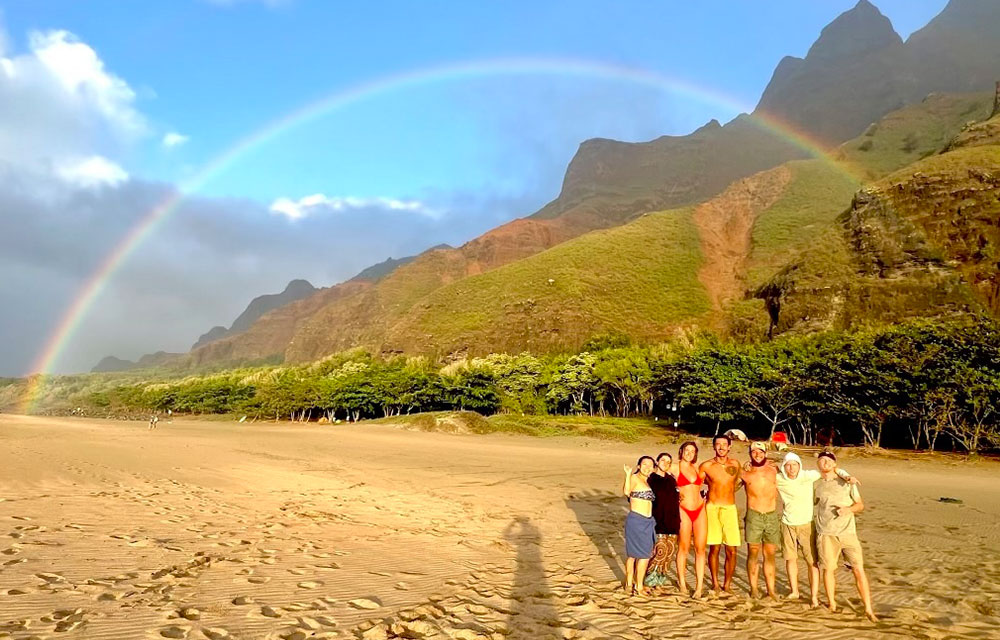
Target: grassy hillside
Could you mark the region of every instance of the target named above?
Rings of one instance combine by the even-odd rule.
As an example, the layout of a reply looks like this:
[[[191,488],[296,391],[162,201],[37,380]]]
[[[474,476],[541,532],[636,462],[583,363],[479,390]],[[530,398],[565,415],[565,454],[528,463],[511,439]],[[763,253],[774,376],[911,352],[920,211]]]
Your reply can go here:
[[[760,213],[752,230],[752,248],[748,265],[747,282],[750,287],[757,286],[787,259],[789,252],[797,251],[812,243],[817,235],[823,233],[850,204],[859,183],[841,168],[827,161],[817,160],[789,162],[793,176],[784,193],[772,206]]]
[[[991,114],[993,92],[964,94],[932,94],[921,102],[890,113],[871,126],[860,136],[841,145],[834,156],[838,159],[858,169],[858,173],[866,179],[877,179],[930,155],[938,153],[971,121],[983,120]]]
[[[386,344],[402,350],[485,353],[494,350],[549,350],[576,347],[594,334],[617,330],[648,339],[665,336],[671,328],[708,311],[708,300],[696,277],[701,260],[698,235],[688,208],[647,214],[630,224],[586,235],[510,265],[442,287],[423,300],[405,320],[391,330]]]

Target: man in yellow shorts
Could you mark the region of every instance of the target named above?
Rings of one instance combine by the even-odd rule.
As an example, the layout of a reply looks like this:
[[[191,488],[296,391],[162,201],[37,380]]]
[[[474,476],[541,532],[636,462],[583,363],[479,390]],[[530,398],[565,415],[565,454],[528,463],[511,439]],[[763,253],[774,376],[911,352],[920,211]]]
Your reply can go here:
[[[720,591],[720,582],[718,578],[720,547],[725,545],[726,551],[724,571],[724,580],[721,586],[721,590],[727,593],[732,593],[731,586],[737,560],[737,551],[741,543],[739,520],[734,494],[741,484],[741,465],[734,459],[728,457],[731,441],[727,435],[717,435],[713,440],[714,458],[703,463],[699,470],[706,478],[709,489],[708,502],[706,506],[707,522],[707,543],[709,547],[709,565],[714,591]]]

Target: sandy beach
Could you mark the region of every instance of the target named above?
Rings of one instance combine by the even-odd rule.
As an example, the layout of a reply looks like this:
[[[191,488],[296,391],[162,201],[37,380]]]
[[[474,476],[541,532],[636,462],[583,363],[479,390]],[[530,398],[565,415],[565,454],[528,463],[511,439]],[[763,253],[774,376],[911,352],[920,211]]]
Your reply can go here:
[[[583,438],[542,439],[503,435],[482,436],[413,432],[386,425],[328,426],[173,420],[150,432],[144,423],[0,415],[0,638],[388,638],[801,638],[996,638],[1000,582],[1000,464],[951,458],[849,457],[840,462],[860,479],[867,508],[858,521],[880,624],[864,620],[849,571],[838,571],[841,613],[811,610],[805,601],[773,603],[748,599],[743,548],[736,577],[737,595],[696,601],[670,594],[648,599],[627,598],[619,592],[625,500],[618,495],[622,463],[673,445],[607,443]],[[780,565],[778,589],[787,593],[787,581]],[[735,457],[746,460],[746,446],[735,445]]]

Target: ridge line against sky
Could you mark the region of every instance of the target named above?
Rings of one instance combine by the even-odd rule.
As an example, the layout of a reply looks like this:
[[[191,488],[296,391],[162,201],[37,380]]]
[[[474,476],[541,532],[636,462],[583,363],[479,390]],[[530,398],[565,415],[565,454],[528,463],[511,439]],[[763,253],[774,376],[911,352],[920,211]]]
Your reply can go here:
[[[102,310],[80,333],[89,353],[72,357],[61,370],[83,370],[112,351],[130,358],[154,349],[184,350],[209,326],[228,323],[249,299],[300,277],[322,284],[335,283],[386,257],[412,254],[439,242],[458,244],[510,218],[530,213],[556,195],[567,162],[581,140],[592,137],[640,140],[690,132],[712,117],[726,121],[737,114],[610,81],[599,84],[521,80],[499,85],[471,80],[467,85],[421,90],[303,132],[245,162],[203,192],[215,200],[193,199],[101,301]],[[31,32],[90,57],[90,67],[63,67],[88,87],[118,88],[118,103],[139,117],[142,125],[130,132],[101,113],[102,89],[81,100],[90,121],[79,137],[99,144],[75,146],[60,164],[49,161],[63,181],[76,180],[75,191],[42,176],[31,198],[9,186],[0,197],[19,198],[17,208],[66,230],[67,238],[43,238],[36,252],[53,260],[24,256],[21,247],[5,256],[6,262],[21,260],[51,300],[14,298],[37,327],[50,332],[60,307],[78,289],[80,280],[167,187],[146,181],[176,182],[194,174],[200,157],[210,157],[285,107],[302,104],[291,87],[299,68],[327,71],[300,85],[320,94],[338,77],[349,83],[376,69],[416,68],[417,63],[468,54],[480,46],[504,47],[503,37],[525,37],[517,46],[580,49],[585,43],[594,55],[638,59],[662,46],[663,34],[693,23],[670,19],[645,49],[628,48],[656,23],[640,12],[624,17],[647,31],[605,34],[605,38],[553,37],[552,23],[564,26],[566,35],[607,9],[599,3],[558,3],[541,8],[522,6],[535,23],[468,9],[448,10],[468,23],[467,34],[456,34],[434,15],[426,15],[425,40],[439,36],[450,49],[426,45],[419,37],[388,48],[384,39],[402,28],[418,33],[407,6],[390,3],[398,12],[393,25],[361,14],[356,6],[326,22],[379,26],[375,43],[316,41],[309,30],[289,36],[321,49],[294,49],[281,64],[282,27],[299,20],[323,26],[309,17],[323,6],[293,1],[272,6],[238,3],[222,7],[196,2],[143,5],[143,15],[118,3],[55,2],[5,8],[0,24],[6,33],[0,55],[34,74],[44,63],[45,38],[32,51]],[[755,103],[777,60],[786,54],[803,55],[824,25],[854,3],[831,2],[827,8],[805,7],[811,21],[788,41],[765,43],[770,49],[726,61],[724,67],[753,86],[746,104]],[[334,203],[359,205],[340,218],[303,219],[279,229],[267,206],[282,197],[294,203],[315,193]],[[432,211],[397,238],[371,238],[371,229],[393,209],[397,212]],[[175,326],[168,340],[157,327],[116,327],[116,319],[139,307]],[[340,241],[332,253],[317,241],[312,255],[330,255],[324,265],[301,254],[303,234],[320,238],[333,232]],[[15,373],[29,351],[0,344],[0,373]],[[243,26],[251,36],[268,33],[275,46],[228,47]],[[192,46],[214,28],[221,54],[190,63],[202,51]],[[283,246],[298,254],[276,263],[263,257],[264,237],[281,256]],[[799,20],[804,8],[790,4],[766,10],[764,20],[781,11]],[[744,28],[720,41],[757,43],[758,36]],[[30,223],[9,241],[22,244],[40,236]],[[714,33],[708,28],[694,50],[711,52]],[[112,20],[93,21],[100,8],[114,8]],[[944,2],[926,2],[923,14],[936,14]],[[474,26],[489,22],[496,33],[478,33]],[[46,139],[33,148],[67,154],[67,148],[48,149]],[[25,344],[30,334],[23,325],[14,334]],[[569,4],[578,9],[577,16],[558,15]],[[69,108],[57,123],[77,115]],[[687,8],[695,18],[708,10]],[[662,8],[645,9],[663,18]],[[227,60],[237,65],[219,73]],[[31,170],[44,174],[45,162]]]

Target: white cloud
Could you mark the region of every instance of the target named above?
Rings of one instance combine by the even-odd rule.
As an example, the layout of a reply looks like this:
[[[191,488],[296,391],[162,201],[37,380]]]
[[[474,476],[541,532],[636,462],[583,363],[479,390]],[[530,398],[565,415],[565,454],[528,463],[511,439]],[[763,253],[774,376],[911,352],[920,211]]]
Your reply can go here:
[[[173,148],[184,144],[189,140],[189,136],[174,132],[169,132],[163,136],[162,143],[165,148]]]
[[[106,170],[133,145],[150,133],[146,119],[136,108],[136,93],[125,80],[110,72],[95,50],[66,30],[28,33],[28,51],[13,52],[0,47],[0,160],[25,169],[50,172],[54,169],[75,174],[71,169],[97,155],[104,161],[89,162],[82,170],[108,178],[119,179],[123,172]]]
[[[92,105],[112,123],[124,131],[135,134],[143,133],[146,125],[143,118],[133,107],[135,93],[124,80],[106,71],[103,62],[92,48],[66,31],[61,30],[42,33],[33,31],[29,37],[30,47],[34,55],[59,83],[70,96],[82,103]]]
[[[60,178],[73,185],[86,188],[108,185],[115,186],[127,180],[129,176],[127,172],[118,165],[104,157],[96,155],[85,158],[65,161],[56,167],[56,173]]]
[[[283,197],[275,200],[270,206],[271,212],[283,215],[292,220],[296,220],[324,210],[336,212],[357,211],[368,209],[386,210],[396,212],[412,212],[432,217],[437,217],[438,213],[421,202],[414,200],[403,200],[383,197],[369,198],[327,196],[323,194],[314,194],[295,200]]]

